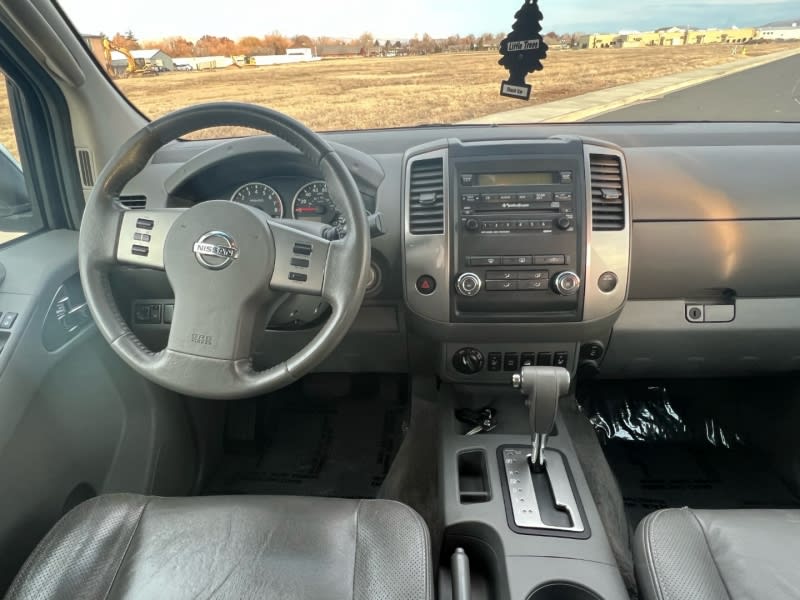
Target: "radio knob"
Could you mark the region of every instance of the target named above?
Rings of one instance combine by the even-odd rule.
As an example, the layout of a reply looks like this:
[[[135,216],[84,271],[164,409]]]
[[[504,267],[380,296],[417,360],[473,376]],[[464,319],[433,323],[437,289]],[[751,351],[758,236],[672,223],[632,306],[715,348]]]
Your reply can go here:
[[[456,289],[459,294],[466,297],[474,297],[479,293],[482,287],[482,282],[479,276],[473,273],[463,273],[458,279],[456,283]]]
[[[473,232],[480,230],[481,224],[477,219],[473,218],[466,219],[465,226],[466,230]]]
[[[571,296],[576,294],[580,288],[581,284],[581,279],[575,272],[566,271],[558,274],[553,281],[553,289],[559,294],[565,296]]]
[[[566,216],[562,216],[556,220],[556,226],[561,230],[567,230],[574,225],[572,219]]]

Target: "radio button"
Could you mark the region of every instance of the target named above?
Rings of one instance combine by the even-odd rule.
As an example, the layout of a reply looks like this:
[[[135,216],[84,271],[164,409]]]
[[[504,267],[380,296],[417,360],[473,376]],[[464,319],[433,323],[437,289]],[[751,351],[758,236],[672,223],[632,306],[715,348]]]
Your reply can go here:
[[[518,282],[516,281],[486,281],[486,289],[489,291],[515,291],[519,289]]]
[[[467,297],[474,297],[480,292],[482,285],[481,279],[475,273],[463,273],[458,279],[456,283],[456,291],[461,295]]]
[[[516,200],[519,202],[530,202],[533,198],[533,194],[521,193],[516,195]]]
[[[503,256],[502,259],[502,264],[505,266],[528,266],[533,264],[533,256]]]
[[[572,183],[573,175],[572,171],[560,171],[559,174],[561,182],[562,183]]]
[[[462,185],[469,186],[473,185],[474,178],[474,174],[462,174],[461,177],[461,181]]]
[[[554,200],[560,202],[569,201],[573,201],[573,196],[572,192],[556,192],[554,195]]]
[[[487,266],[492,267],[501,265],[501,257],[497,256],[480,256],[476,257],[469,257],[467,260],[468,265],[473,266]]]
[[[535,256],[533,264],[540,265],[566,265],[566,257],[563,255],[542,255],[540,256]]]
[[[487,271],[487,280],[516,280],[520,278],[521,272],[509,271]]]
[[[518,288],[523,291],[545,291],[549,289],[549,283],[547,279],[540,279],[538,280],[530,280],[520,281]]]
[[[538,202],[549,202],[553,200],[553,196],[552,192],[537,192],[533,194],[533,199]]]
[[[471,232],[475,232],[481,230],[481,222],[474,218],[470,218],[465,221],[464,225],[466,230]]]

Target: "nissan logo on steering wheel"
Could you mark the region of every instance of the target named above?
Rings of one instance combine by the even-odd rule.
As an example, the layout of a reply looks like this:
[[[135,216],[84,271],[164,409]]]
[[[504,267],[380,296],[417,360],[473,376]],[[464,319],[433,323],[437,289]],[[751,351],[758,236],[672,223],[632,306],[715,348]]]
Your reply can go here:
[[[220,270],[225,268],[232,263],[233,260],[238,259],[239,255],[238,247],[232,237],[226,233],[219,231],[212,231],[203,235],[193,246],[193,251],[199,263],[206,268],[213,270]]]

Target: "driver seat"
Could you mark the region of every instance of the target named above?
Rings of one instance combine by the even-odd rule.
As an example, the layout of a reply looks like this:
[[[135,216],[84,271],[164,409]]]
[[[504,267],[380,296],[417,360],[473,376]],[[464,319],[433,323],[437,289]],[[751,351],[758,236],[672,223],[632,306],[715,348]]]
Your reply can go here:
[[[433,600],[429,533],[421,517],[407,506],[393,501],[261,496],[167,498],[125,494],[99,496],[80,505],[64,516],[38,545],[10,587],[7,599],[81,598],[86,599],[127,598],[227,598],[403,600]]]

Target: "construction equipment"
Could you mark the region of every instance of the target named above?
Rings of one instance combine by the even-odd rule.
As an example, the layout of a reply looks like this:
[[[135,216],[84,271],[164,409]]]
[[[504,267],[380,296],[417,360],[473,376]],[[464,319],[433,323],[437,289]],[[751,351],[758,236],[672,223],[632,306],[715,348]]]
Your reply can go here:
[[[117,77],[118,75],[113,66],[112,50],[118,52],[124,55],[127,60],[127,67],[122,77],[148,76],[159,75],[158,70],[154,69],[149,65],[144,64],[140,67],[129,50],[123,47],[116,45],[106,38],[103,41],[103,46],[106,70],[111,77]]]

